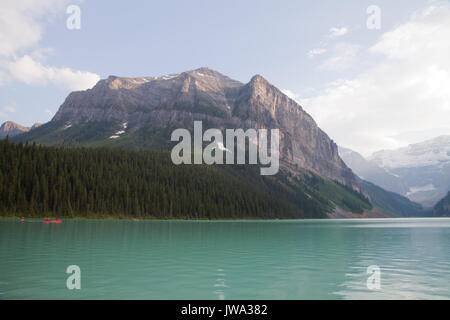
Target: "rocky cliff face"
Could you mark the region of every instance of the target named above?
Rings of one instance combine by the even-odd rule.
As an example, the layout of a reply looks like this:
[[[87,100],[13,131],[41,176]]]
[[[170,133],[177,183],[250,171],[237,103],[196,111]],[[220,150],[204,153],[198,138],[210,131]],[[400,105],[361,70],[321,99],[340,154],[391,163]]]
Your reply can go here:
[[[23,126],[11,121],[6,121],[8,122],[3,123],[1,127],[0,128],[0,139],[2,139],[6,137],[6,136],[13,137],[21,134],[26,133],[39,127],[43,124],[39,123],[35,123],[31,128]]]
[[[6,121],[8,122],[3,123],[1,127],[0,128],[0,138],[4,138],[7,136],[12,137],[29,131],[30,129],[29,127],[25,127],[11,121]]]
[[[272,128],[279,128],[281,133],[280,150],[282,158],[285,162],[298,168],[306,168],[345,184],[355,186],[353,174],[339,157],[337,146],[317,125],[311,116],[304,111],[302,107],[260,76],[256,74],[250,82],[241,88],[233,113],[237,118],[245,120],[250,126]]]
[[[197,120],[206,120],[210,127],[215,127],[220,129],[231,128],[280,129],[280,137],[281,165],[286,169],[293,170],[308,169],[346,185],[357,188],[354,175],[339,157],[337,146],[317,125],[313,119],[295,102],[259,75],[254,76],[247,85],[207,68],[202,68],[197,70],[160,77],[124,78],[111,76],[101,81],[92,89],[81,92],[74,92],[70,94],[51,122],[64,124],[65,128],[97,121],[106,121],[125,124],[123,135],[117,136],[118,139],[144,128],[155,128],[176,127]]]

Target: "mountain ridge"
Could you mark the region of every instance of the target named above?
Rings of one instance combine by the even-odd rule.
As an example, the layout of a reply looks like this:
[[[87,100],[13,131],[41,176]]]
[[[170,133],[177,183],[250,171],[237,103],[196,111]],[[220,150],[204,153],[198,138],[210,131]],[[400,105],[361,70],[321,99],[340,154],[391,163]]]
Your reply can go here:
[[[253,76],[248,83],[239,82],[208,68],[202,68],[164,76],[131,78],[112,76],[101,80],[92,89],[70,93],[51,121],[37,129],[16,137],[13,141],[31,141],[50,146],[77,146],[159,150],[170,149],[170,136],[172,131],[181,127],[192,130],[194,120],[202,120],[204,131],[208,128],[229,129],[280,129],[280,175],[276,176],[277,184],[294,191],[304,201],[309,198],[318,204],[319,211],[328,216],[341,218],[403,216],[411,209],[415,214],[419,209],[404,198],[389,193],[375,186],[370,186],[359,180],[341,158],[336,144],[325,132],[320,129],[312,117],[296,102],[260,75]],[[367,194],[376,205],[375,209],[361,190],[362,185]]]
[[[31,127],[29,127],[23,126],[12,121],[5,121],[0,127],[0,139],[7,137],[5,136],[13,137],[23,133],[29,132],[29,131],[37,128],[42,125],[40,123],[36,123]]]
[[[95,123],[101,123],[109,134],[94,133],[89,141],[95,144],[120,145],[128,136],[137,135],[154,137],[158,135],[170,137],[167,130],[179,127],[189,127],[194,120],[202,120],[207,124],[203,127],[255,129],[280,129],[280,144],[281,162],[284,169],[289,170],[307,169],[357,189],[358,186],[352,172],[339,157],[337,146],[317,125],[311,116],[304,111],[302,107],[279,90],[260,75],[254,75],[247,84],[239,82],[207,67],[165,76],[132,78],[111,76],[98,82],[93,88],[85,91],[72,92],[63,103],[49,125],[45,125],[30,135],[22,135],[19,141],[29,140],[54,145],[86,144],[87,140],[75,135],[76,127],[85,127],[85,132],[95,131],[90,127]],[[104,137],[118,136],[112,143]],[[119,136],[114,133],[124,131]],[[48,139],[40,139],[46,134]],[[122,130],[125,124],[127,129]]]

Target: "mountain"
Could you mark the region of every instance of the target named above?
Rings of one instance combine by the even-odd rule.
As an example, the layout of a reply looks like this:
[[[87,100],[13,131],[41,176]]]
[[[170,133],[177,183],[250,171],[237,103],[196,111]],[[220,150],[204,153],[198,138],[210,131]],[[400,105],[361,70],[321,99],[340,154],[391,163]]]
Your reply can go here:
[[[302,217],[347,217],[364,216],[368,217],[417,215],[422,208],[406,199],[358,179],[340,157],[338,147],[317,125],[310,115],[299,105],[258,74],[245,84],[207,68],[201,69],[159,77],[128,78],[111,76],[98,82],[91,90],[73,92],[68,96],[51,121],[30,132],[16,137],[13,141],[32,141],[51,146],[79,146],[133,149],[167,150],[174,144],[169,141],[173,129],[184,128],[192,130],[194,120],[203,120],[203,129],[216,128],[223,130],[227,128],[255,128],[280,129],[280,174],[271,180],[272,187],[283,191],[275,197],[281,198],[283,193],[291,194],[292,198],[301,199],[301,208],[309,206],[312,216],[300,210]],[[377,207],[375,211],[366,196],[360,193],[362,185],[365,193]],[[253,179],[256,188],[260,184],[260,180]],[[353,154],[354,161],[364,162]],[[248,175],[241,172],[241,176]]]
[[[293,217],[311,218],[340,217],[379,217],[387,214],[372,211],[373,207],[367,197],[361,193],[356,177],[339,156],[337,145],[320,129],[312,118],[294,101],[288,97],[258,74],[245,84],[207,68],[158,77],[125,78],[112,76],[100,81],[90,90],[73,92],[68,96],[51,121],[33,130],[12,138],[13,142],[34,141],[41,145],[75,147],[82,146],[97,150],[121,149],[117,153],[127,155],[131,152],[159,151],[168,153],[175,143],[169,140],[174,129],[185,128],[192,131],[194,120],[203,120],[203,131],[209,128],[228,129],[280,129],[280,171],[276,176],[262,177],[256,173],[255,166],[212,166],[211,170],[200,165],[196,175],[204,175],[213,170],[212,180],[223,179],[221,183],[210,183],[206,186],[193,186],[193,198],[203,198],[207,187],[214,196],[211,200],[217,201],[217,194],[226,195],[231,187],[240,190],[241,198],[235,202],[236,210],[228,210],[229,217],[245,216],[257,207],[252,205],[257,197],[274,200],[264,208],[269,209],[277,201],[284,203],[278,205],[278,218]],[[167,156],[165,170],[174,175],[178,185],[186,184],[182,179],[183,175],[193,176],[189,165],[175,168]],[[113,163],[108,152],[101,156],[102,169],[108,171],[127,166],[119,159]],[[180,188],[164,197],[169,203],[175,201]],[[146,183],[137,172],[131,172],[131,179],[141,184]],[[57,158],[66,156],[63,148],[48,152]],[[68,175],[84,176],[81,165],[78,172],[70,171]],[[55,195],[56,199],[63,196],[64,206],[74,207],[64,196]],[[36,204],[30,199],[24,199],[24,207]],[[99,197],[109,197],[109,193],[99,190]],[[72,200],[78,204],[81,193],[77,193]],[[17,186],[17,190],[29,187],[27,183],[22,186]],[[87,208],[80,207],[81,215],[86,213]],[[250,193],[251,189],[258,190],[259,194]],[[253,199],[247,204],[242,199]],[[262,210],[260,218],[267,217]],[[40,159],[33,157],[30,161],[34,162]],[[160,216],[168,213],[164,208]],[[153,165],[150,161],[147,165],[151,169]],[[137,201],[128,197],[125,201]],[[291,209],[282,213],[284,207]],[[125,210],[119,214],[129,215]],[[136,157],[147,157],[139,153]],[[227,188],[227,181],[232,181]]]
[[[436,217],[450,217],[450,192],[449,192],[446,197],[437,203],[433,210],[432,215]]]
[[[450,188],[450,136],[442,136],[434,139],[395,150],[388,150],[380,151],[375,153],[367,159],[355,152],[344,148],[340,148],[340,154],[346,164],[360,177],[385,189],[399,194],[404,196],[415,202],[422,204],[424,207],[431,208],[441,199],[445,196]]]
[[[376,164],[367,160],[360,154],[352,150],[345,148],[339,146],[339,153],[344,162],[352,169],[355,174],[360,178],[359,183],[361,189],[369,198],[372,204],[384,212],[397,216],[422,216],[426,214],[422,206],[397,193],[387,190],[407,190],[406,186],[402,184],[401,180]]]
[[[3,123],[0,128],[0,139],[4,138],[7,136],[12,137],[29,131],[30,129],[29,127],[25,127],[11,121],[6,121],[8,122]]]
[[[280,129],[280,165],[283,171],[297,172],[307,170],[338,182],[354,189],[358,189],[355,177],[339,156],[336,144],[320,129],[312,118],[293,100],[288,97],[258,74],[246,84],[239,82],[208,68],[201,68],[196,70],[158,77],[127,78],[112,76],[100,81],[90,90],[71,93],[50,122],[26,134],[20,136],[16,141],[34,141],[44,144],[56,146],[97,146],[157,149],[166,149],[170,147],[170,134],[176,128],[192,129],[193,120],[203,120],[204,131],[208,128],[241,128],[245,130],[251,128]]]
[[[414,201],[422,204],[427,207],[432,207],[441,199],[445,196],[450,188],[450,136],[442,136],[420,143],[410,145],[404,148],[377,152],[372,155],[369,160],[387,170],[398,177],[409,189],[402,194]]]
[[[11,121],[6,121],[8,122],[3,123],[0,128],[0,139],[2,139],[6,137],[7,136],[12,137],[28,132],[37,128],[42,125],[39,123],[35,123],[31,128],[29,127],[22,126],[16,123]]]
[[[390,169],[405,168],[412,168],[433,166],[447,164],[450,162],[450,135],[445,135],[416,144],[412,144],[407,147],[394,150],[384,150],[376,152],[368,159],[377,164],[381,167]]]
[[[386,190],[400,194],[406,194],[409,190],[408,186],[396,175],[389,172],[389,171],[373,162],[367,160],[360,154],[352,150],[339,146],[339,154],[348,167],[352,169],[354,173],[358,175],[362,179],[370,182],[381,187]]]

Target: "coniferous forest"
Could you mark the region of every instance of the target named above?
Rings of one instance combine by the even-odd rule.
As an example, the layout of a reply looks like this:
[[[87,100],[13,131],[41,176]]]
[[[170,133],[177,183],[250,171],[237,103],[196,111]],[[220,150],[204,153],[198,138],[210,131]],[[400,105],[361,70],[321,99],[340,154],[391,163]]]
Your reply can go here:
[[[162,151],[131,151],[108,149],[57,148],[23,144],[14,144],[6,140],[0,142],[0,213],[4,216],[21,216],[96,217],[189,218],[276,217],[282,212],[282,217],[302,217],[302,210],[269,194],[269,190],[258,190],[262,185],[256,186],[233,173],[213,166],[176,166],[171,163],[169,153]]]
[[[348,193],[341,187],[334,184],[326,183],[317,177],[305,184],[287,177],[262,177],[259,173],[259,167],[245,165],[239,166],[173,165],[168,151],[158,151],[144,150],[139,151],[101,148],[57,148],[25,143],[16,144],[7,140],[0,140],[0,216],[51,217],[127,218],[203,219],[260,218],[324,218],[334,207],[320,193],[321,186],[326,187],[328,195],[331,186],[337,190],[336,195],[345,194],[341,200],[342,204],[357,213],[371,206],[362,195]]]

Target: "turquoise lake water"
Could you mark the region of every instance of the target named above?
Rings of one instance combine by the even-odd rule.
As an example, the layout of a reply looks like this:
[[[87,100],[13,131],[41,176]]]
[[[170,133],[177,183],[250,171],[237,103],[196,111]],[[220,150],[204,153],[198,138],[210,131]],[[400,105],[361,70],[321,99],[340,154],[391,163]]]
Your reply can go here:
[[[233,221],[211,222],[165,221],[126,221],[66,220],[60,225],[47,225],[38,220],[20,221],[13,219],[0,219],[0,299],[450,299],[450,219],[330,220],[292,221]],[[78,265],[81,271],[81,290],[68,290],[66,285],[68,265]],[[368,277],[367,268],[373,265],[380,267],[380,290],[369,290],[366,284]]]

